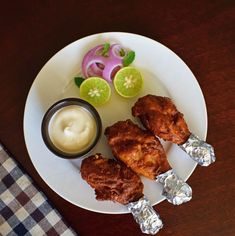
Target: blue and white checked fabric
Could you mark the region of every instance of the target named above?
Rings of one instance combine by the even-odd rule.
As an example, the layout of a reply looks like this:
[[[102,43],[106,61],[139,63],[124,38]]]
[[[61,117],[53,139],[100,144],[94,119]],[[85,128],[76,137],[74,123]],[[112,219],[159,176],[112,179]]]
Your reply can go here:
[[[31,178],[21,170],[15,161],[8,155],[4,149],[0,145],[0,235],[14,236],[33,235],[39,236],[44,235],[54,236],[58,235],[65,236],[77,235],[66,223],[62,217],[55,208],[53,208],[44,194],[35,187]]]

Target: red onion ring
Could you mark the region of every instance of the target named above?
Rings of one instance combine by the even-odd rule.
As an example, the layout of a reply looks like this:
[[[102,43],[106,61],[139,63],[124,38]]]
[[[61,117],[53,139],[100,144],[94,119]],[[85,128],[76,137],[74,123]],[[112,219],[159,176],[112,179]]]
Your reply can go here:
[[[111,83],[113,78],[110,76],[114,74],[112,73],[115,68],[119,66],[119,67],[123,67],[122,62],[123,61],[117,58],[111,58],[113,59],[109,61],[106,65],[103,71],[103,78],[109,82]]]
[[[118,44],[113,44],[110,48],[110,55],[114,56],[112,57],[116,57],[122,59],[123,59],[124,56],[121,56],[120,53],[121,49],[123,49],[126,55],[126,50],[123,48]]]
[[[103,69],[104,68],[100,68],[97,64],[98,63],[94,63],[92,64],[91,64],[90,68],[89,67],[88,72],[89,76],[98,76],[102,77]],[[104,67],[104,66],[102,63],[103,67]],[[89,70],[90,69],[90,73]]]
[[[108,56],[102,56],[97,53],[103,49],[103,45],[99,45],[93,48],[86,53],[83,59],[82,64],[82,71],[85,77],[95,76],[99,76],[103,78],[107,81],[111,83],[112,81],[112,77],[115,73],[118,67],[120,68],[124,66],[123,65],[122,62],[123,58],[119,53],[122,48],[119,44],[113,44],[110,48],[108,52]],[[97,65],[100,64],[105,68],[101,68]],[[125,48],[123,50],[126,52]]]

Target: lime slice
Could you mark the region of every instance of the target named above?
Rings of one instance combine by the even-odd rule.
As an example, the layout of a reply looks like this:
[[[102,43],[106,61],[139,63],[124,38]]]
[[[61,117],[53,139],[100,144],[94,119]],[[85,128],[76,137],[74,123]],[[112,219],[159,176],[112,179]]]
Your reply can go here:
[[[91,77],[86,79],[82,82],[82,83],[80,87],[80,97],[85,100],[92,104],[92,105],[97,106],[105,104],[110,99],[111,91],[109,84],[103,79],[99,77]]]
[[[125,67],[121,69],[116,73],[113,83],[114,81],[114,86],[118,94],[122,96],[123,97],[130,98],[135,96],[139,93],[141,89],[143,84],[143,80],[141,75],[139,71],[136,68],[132,67]]]

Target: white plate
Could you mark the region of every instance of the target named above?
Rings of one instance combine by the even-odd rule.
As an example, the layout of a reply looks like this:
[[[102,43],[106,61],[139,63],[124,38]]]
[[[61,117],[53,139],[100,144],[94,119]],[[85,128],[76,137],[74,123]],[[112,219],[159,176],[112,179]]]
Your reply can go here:
[[[52,57],[41,70],[37,76],[29,92],[25,107],[24,120],[24,133],[26,145],[31,159],[38,172],[43,179],[55,192],[68,201],[78,206],[95,212],[110,213],[115,214],[128,212],[125,206],[109,201],[96,201],[94,191],[81,177],[79,170],[81,159],[71,161],[59,158],[49,151],[42,140],[41,131],[41,124],[43,116],[47,109],[55,102],[66,97],[79,97],[78,90],[73,82],[73,78],[77,73],[81,71],[81,62],[84,55],[89,49],[97,45],[105,42],[118,43],[136,52],[136,58],[132,66],[139,68],[144,78],[145,83],[144,88],[139,97],[149,93],[159,95],[163,95],[171,97],[174,101],[178,109],[184,114],[190,130],[201,138],[205,140],[207,131],[207,113],[204,98],[200,88],[193,74],[184,62],[173,52],[161,44],[149,38],[134,34],[114,32],[116,33],[103,33],[89,36],[76,41],[65,47]],[[126,99],[122,98],[112,91],[112,96],[110,102],[98,109],[102,119],[103,125],[103,129],[117,121],[132,118],[131,113],[131,107],[137,99]],[[170,164],[181,177],[185,180],[191,175],[197,164],[189,158],[177,145],[163,142]],[[144,193],[151,202],[153,206],[165,199],[161,195],[161,186],[155,182],[142,177],[144,185]],[[109,157],[113,157],[103,135],[100,141],[93,153],[100,152]]]

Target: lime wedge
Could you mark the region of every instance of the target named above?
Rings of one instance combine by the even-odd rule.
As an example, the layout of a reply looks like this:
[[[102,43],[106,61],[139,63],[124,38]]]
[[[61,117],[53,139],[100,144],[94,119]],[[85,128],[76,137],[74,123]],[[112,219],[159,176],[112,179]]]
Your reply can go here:
[[[82,83],[80,87],[80,97],[90,103],[95,106],[99,106],[105,104],[110,98],[111,94],[111,90],[109,84],[103,79],[99,77],[91,77],[86,79],[82,82]]]
[[[119,95],[123,96],[121,97],[130,98],[136,96],[140,91],[143,85],[143,81],[142,77],[140,73],[136,68],[132,67],[125,67],[121,69],[116,73],[113,83],[114,83],[114,85],[115,89]]]

